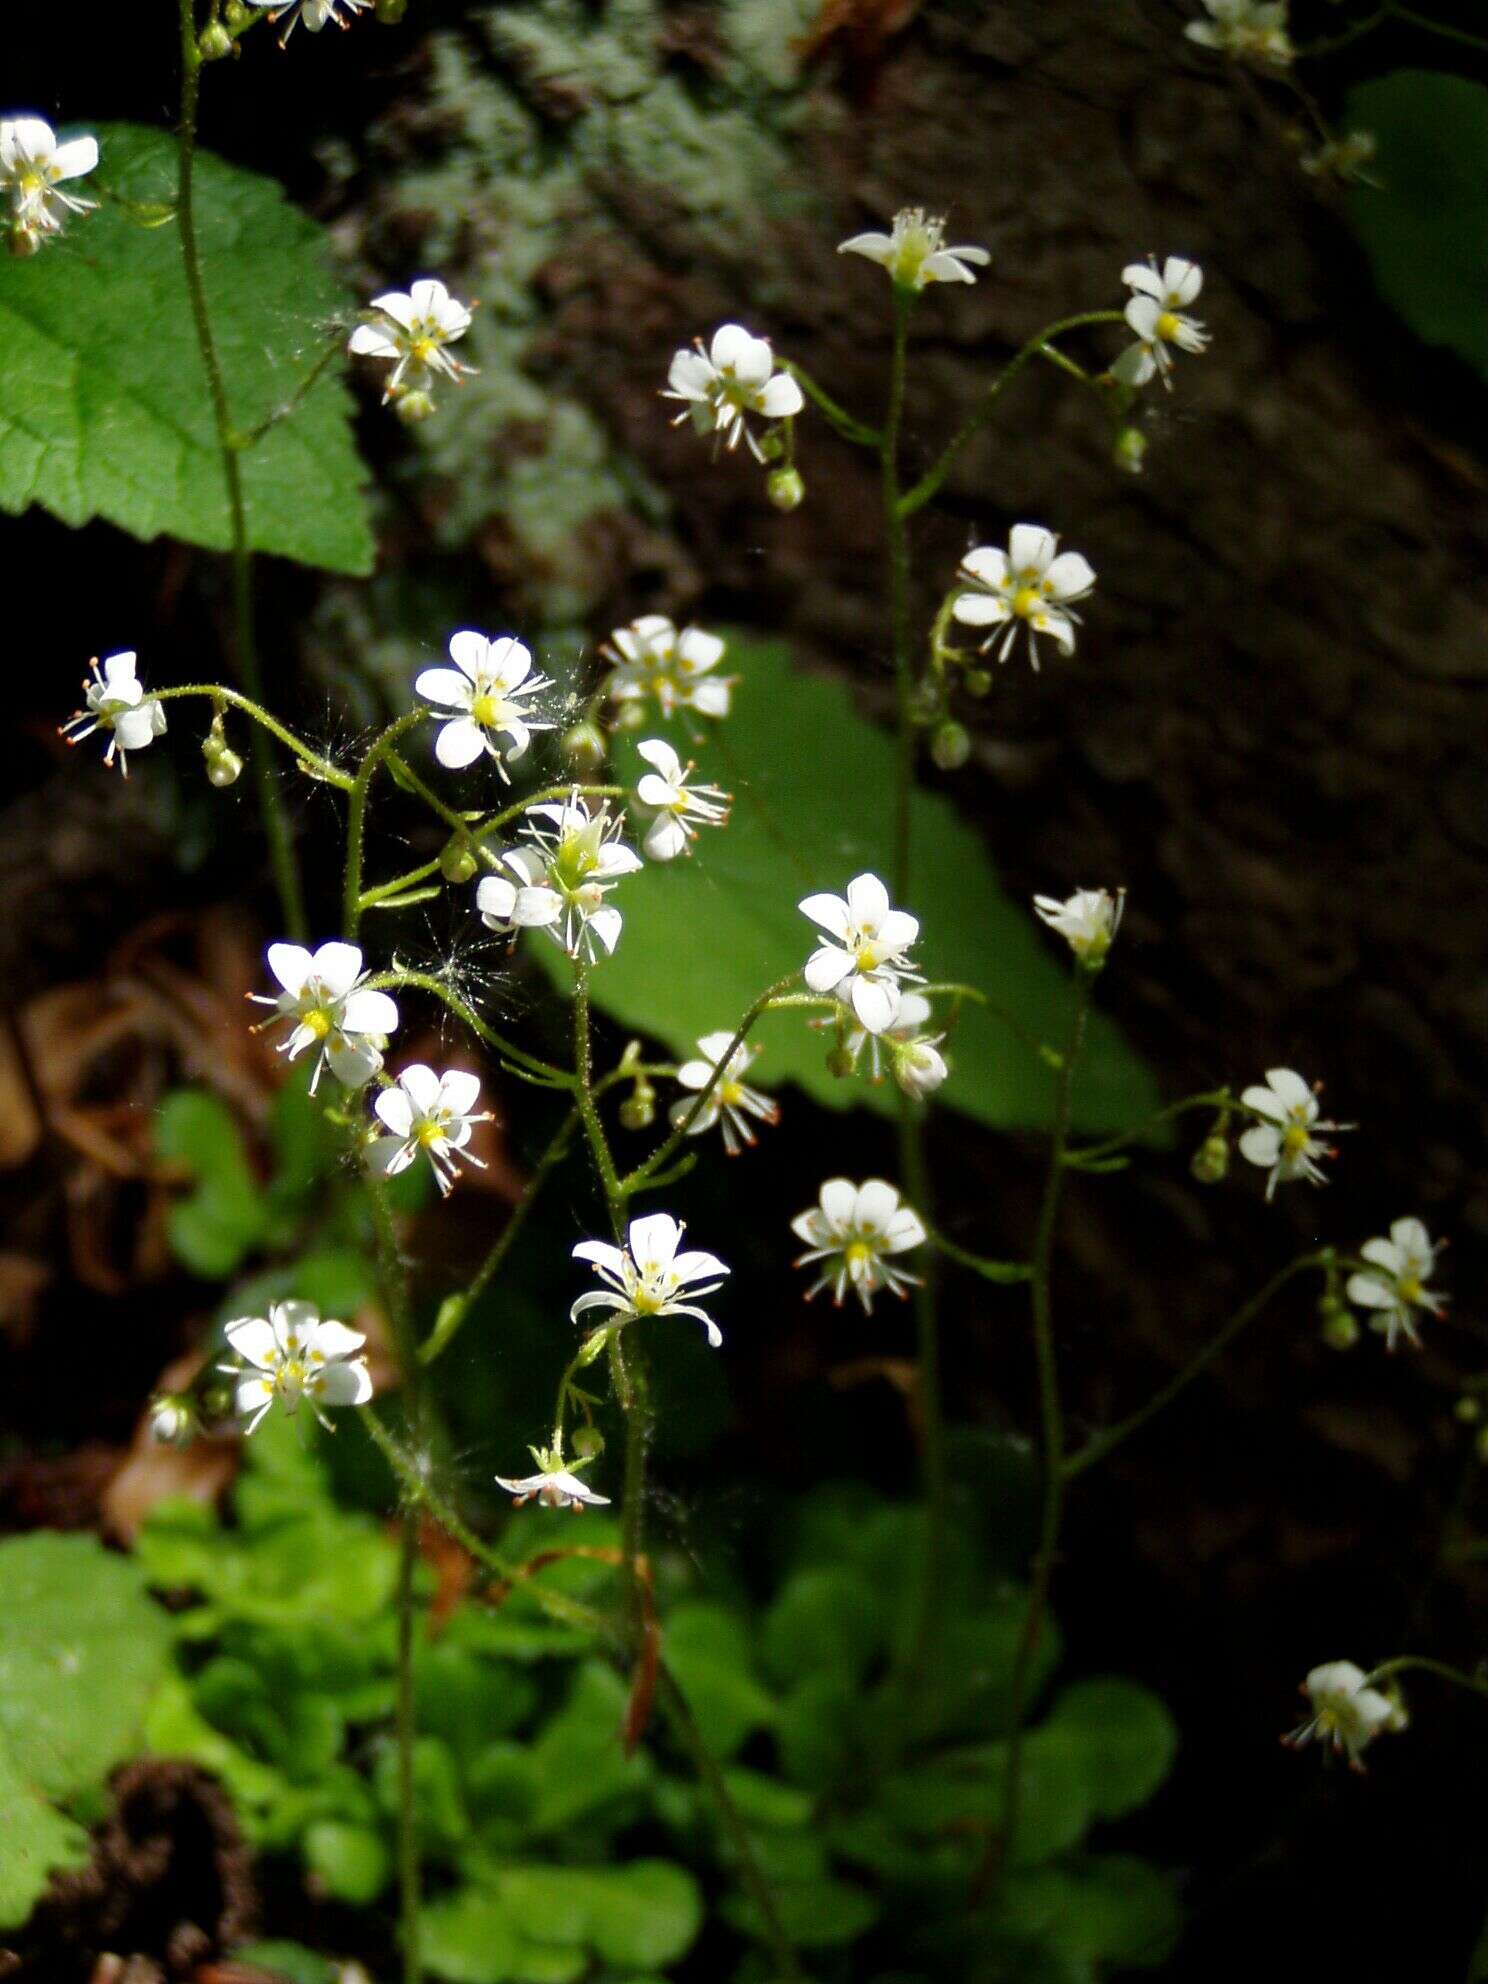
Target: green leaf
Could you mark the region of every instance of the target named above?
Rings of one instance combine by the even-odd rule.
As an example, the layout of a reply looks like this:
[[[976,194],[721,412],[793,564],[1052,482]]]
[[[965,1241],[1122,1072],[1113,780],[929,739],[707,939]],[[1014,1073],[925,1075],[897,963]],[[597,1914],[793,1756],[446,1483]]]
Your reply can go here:
[[[626,923],[618,950],[592,972],[593,999],[631,1029],[657,1034],[679,1055],[693,1054],[699,1035],[732,1026],[767,985],[801,969],[816,940],[796,903],[812,891],[842,892],[852,875],[869,868],[887,879],[892,869],[893,737],[863,717],[842,684],[794,670],[780,645],[736,643],[731,658],[743,675],[725,732],[700,747],[698,777],[735,791],[734,814],[725,832],[704,832],[691,858],[648,866],[616,892]],[[969,982],[1013,1013],[1036,1040],[1063,1044],[1071,999],[1069,962],[1040,934],[1030,907],[1002,894],[984,840],[944,797],[917,790],[912,800],[912,881],[905,904],[921,919],[918,959],[932,981]],[[985,1009],[967,1004],[948,1048],[954,1065],[941,1099],[994,1126],[1044,1124],[1050,1115],[1054,1075],[1038,1054]],[[809,1028],[801,1011],[767,1015],[754,1036],[765,1049],[755,1076],[767,1086],[794,1079],[827,1106],[897,1109],[894,1085],[833,1078],[824,1067],[830,1036]],[[1076,1092],[1075,1117],[1088,1130],[1124,1128],[1156,1107],[1150,1076],[1108,1020],[1095,1014]],[[554,943],[534,937],[535,952],[565,987],[572,980],[568,963]],[[629,739],[617,744],[617,776],[632,784],[639,764]],[[664,999],[657,996],[659,960],[686,958],[686,969],[666,972]],[[695,747],[679,734],[685,756]]]
[[[710,1750],[719,1758],[731,1757],[753,1731],[768,1724],[774,1716],[774,1700],[750,1671],[749,1637],[742,1621],[721,1606],[700,1603],[678,1605],[666,1619],[665,1658],[681,1686]]]
[[[587,1876],[595,1897],[588,1939],[600,1957],[618,1966],[656,1968],[672,1963],[684,1955],[696,1937],[702,1920],[702,1901],[696,1882],[685,1870],[669,1862],[641,1858],[615,1868],[591,1871]]]
[[[72,526],[101,516],[144,540],[165,534],[221,551],[231,545],[227,498],[206,376],[196,340],[183,267],[179,224],[143,228],[121,202],[176,203],[175,139],[156,128],[97,125],[102,164],[90,187],[117,194],[33,258],[8,258],[0,270],[0,510],[19,512],[35,502]],[[285,405],[332,337],[344,339],[350,299],[328,269],[322,230],[287,203],[278,184],[197,151],[196,205],[204,278],[232,418],[239,430],[250,430]],[[355,451],[338,361],[287,418],[241,455],[249,545],[337,571],[365,575],[374,559],[362,488],[368,478]]]
[[[619,1736],[628,1698],[625,1683],[607,1666],[592,1661],[579,1669],[566,1707],[549,1722],[531,1748],[539,1794],[531,1821],[534,1832],[547,1834],[565,1831],[582,1819],[592,1824],[596,1813],[642,1790],[650,1778],[650,1762],[643,1750],[626,1757]]]
[[[302,1849],[308,1870],[325,1896],[359,1907],[369,1906],[385,1888],[390,1872],[390,1852],[382,1835],[365,1827],[327,1818],[309,1825],[302,1839]]]
[[[851,1680],[860,1677],[882,1647],[884,1619],[880,1594],[862,1577],[846,1567],[808,1568],[789,1578],[765,1617],[761,1646],[766,1671],[783,1684],[810,1672],[832,1670]]]
[[[148,1596],[139,1566],[109,1551],[93,1536],[39,1532],[0,1543],[0,1741],[23,1776],[48,1796],[64,1800],[98,1787],[109,1770],[136,1748],[147,1704],[166,1670],[170,1634],[165,1616]]]
[[[1105,1855],[1086,1858],[1065,1866],[1031,1869],[1009,1874],[999,1910],[999,1925],[1051,1944],[1058,1953],[1073,1961],[1125,1967],[1148,1967],[1162,1962],[1171,1952],[1181,1927],[1181,1912],[1172,1878],[1131,1855]]]
[[[866,1890],[846,1880],[829,1877],[802,1883],[775,1883],[771,1892],[783,1929],[792,1942],[802,1947],[827,1947],[852,1942],[865,1933],[878,1918],[878,1904]],[[765,1926],[751,1897],[741,1890],[724,1897],[721,1912],[741,1932],[762,1940]]]
[[[1178,1735],[1175,1723],[1161,1699],[1135,1683],[1112,1677],[1084,1681],[1062,1692],[1043,1728],[1044,1740],[1069,1742],[1084,1771],[1093,1812],[1100,1818],[1115,1819],[1147,1802],[1166,1778],[1176,1755]]]
[[[236,1947],[230,1954],[234,1961],[274,1979],[276,1984],[335,1984],[338,1969],[330,1959],[317,1954],[298,1944],[275,1940]]]
[[[212,1726],[195,1706],[185,1680],[173,1673],[164,1681],[147,1709],[142,1733],[146,1747],[152,1754],[195,1761],[218,1776],[227,1785],[255,1837],[261,1836],[265,1817],[291,1794],[287,1778],[277,1770],[249,1755],[242,1747]]]
[[[519,1940],[505,1905],[496,1893],[468,1888],[426,1905],[421,1912],[420,1939],[422,1960],[428,1971],[452,1984],[505,1984],[513,1975]]]
[[[235,1117],[222,1100],[208,1090],[179,1090],[166,1096],[155,1122],[155,1150],[162,1162],[185,1168],[195,1180],[193,1191],[170,1207],[168,1232],[173,1252],[190,1271],[206,1279],[228,1279],[264,1235],[269,1209],[257,1186]]]
[[[56,1810],[21,1774],[4,1747],[0,1745],[0,1809],[5,1813],[5,1844],[0,1856],[0,1929],[14,1928],[23,1923],[46,1887],[52,1871],[83,1865],[89,1857],[88,1838],[82,1827]]]
[[[1433,71],[1404,70],[1360,84],[1347,95],[1343,126],[1372,131],[1378,142],[1377,162],[1369,169],[1380,185],[1354,187],[1349,194],[1348,213],[1369,257],[1380,294],[1426,344],[1449,346],[1483,375],[1488,375],[1488,88],[1462,77]]]

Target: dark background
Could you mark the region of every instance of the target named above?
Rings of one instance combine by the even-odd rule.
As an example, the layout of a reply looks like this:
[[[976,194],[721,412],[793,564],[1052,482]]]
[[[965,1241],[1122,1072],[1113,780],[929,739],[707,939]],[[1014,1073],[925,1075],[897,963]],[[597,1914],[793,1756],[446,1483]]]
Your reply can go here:
[[[1482,384],[1450,354],[1424,349],[1378,299],[1343,213],[1298,172],[1279,99],[1184,46],[1184,11],[1149,0],[1028,0],[924,7],[893,34],[838,43],[814,70],[824,116],[799,135],[801,169],[838,209],[843,235],[912,201],[950,207],[952,238],[989,244],[995,267],[976,289],[927,301],[908,441],[928,454],[992,364],[1148,247],[1200,259],[1213,346],[1160,408],[1143,479],[1113,473],[1105,429],[1051,377],[1031,380],[919,529],[925,569],[1026,515],[1055,520],[1101,572],[1099,607],[1074,659],[1033,678],[1011,668],[968,718],[977,751],[947,787],[977,820],[1012,891],[1123,882],[1131,907],[1102,993],[1172,1095],[1287,1063],[1325,1078],[1331,1112],[1359,1123],[1325,1193],[1295,1188],[1264,1209],[1252,1177],[1210,1193],[1189,1182],[1181,1149],[1117,1181],[1075,1180],[1067,1202],[1060,1335],[1074,1419],[1093,1424],[1143,1397],[1274,1263],[1315,1239],[1359,1239],[1409,1211],[1449,1234],[1454,1315],[1418,1356],[1324,1350],[1305,1294],[1285,1302],[1073,1509],[1057,1600],[1073,1659],[1143,1678],[1171,1700],[1185,1735],[1179,1770],[1130,1839],[1189,1876],[1190,1930],[1165,1975],[1223,1981],[1329,1965],[1361,1976],[1462,1977],[1483,1919],[1488,1822],[1473,1791],[1488,1734],[1480,1703],[1421,1686],[1409,1737],[1379,1745],[1365,1781],[1279,1749],[1301,1673],[1320,1660],[1424,1650],[1472,1668],[1483,1646],[1484,1588],[1472,1565],[1438,1559],[1477,1513],[1470,1443],[1451,1406],[1476,1367],[1484,1192],[1485,524]],[[647,609],[787,632],[803,656],[883,697],[885,662],[871,471],[819,431],[810,436],[810,502],[791,520],[764,515],[748,474],[699,475],[692,443],[655,414],[660,357],[746,300],[766,257],[770,333],[852,404],[872,405],[884,372],[883,298],[820,238],[785,237],[758,214],[704,247],[638,184],[553,272],[532,370],[578,392],[675,502],[673,521],[573,549],[604,569],[589,635]],[[221,646],[221,573],[208,555],[29,516],[4,524],[12,625],[9,718],[0,735],[0,982],[17,1011],[46,987],[95,979],[152,918],[227,909],[244,938],[274,933],[245,779],[229,832],[191,784],[90,777],[53,739],[87,655],[149,643],[151,680],[178,679]],[[165,1361],[191,1338],[200,1298],[178,1280],[124,1273],[112,1298],[76,1279],[71,1159],[57,1140],[0,1179],[15,1249],[50,1274],[10,1316],[13,1425],[2,1507],[8,1521],[81,1520]],[[330,220],[359,269],[403,275],[378,176],[439,135],[385,113],[420,98],[430,29],[465,25],[465,7],[412,0],[403,27],[297,37],[285,57],[256,31],[229,89],[209,73],[204,140]],[[705,1458],[676,1459],[666,1492],[747,1529],[752,1488],[856,1469],[903,1486],[904,1426],[891,1401],[826,1382],[842,1350],[796,1302],[763,1305],[731,1370],[733,1418]],[[7,94],[58,119],[170,122],[175,52],[170,8],[90,8],[73,31],[7,22]],[[1017,1303],[950,1281],[949,1397],[984,1434],[1029,1425],[1029,1349]],[[1013,1248],[1032,1216],[1030,1148],[942,1115],[932,1151],[952,1213]],[[333,720],[332,691],[303,642],[319,579],[265,560],[258,586],[272,703],[313,726]],[[1403,65],[1455,66],[1452,49],[1392,27],[1340,55],[1328,87]],[[835,1130],[797,1099],[771,1162],[810,1199]],[[495,515],[469,549],[471,610],[520,607]],[[126,1325],[85,1373],[67,1368],[101,1299]],[[707,62],[708,9],[667,9],[688,72]],[[405,440],[365,402],[363,443],[374,464],[398,462]],[[316,148],[344,137],[357,167],[331,184]],[[385,569],[417,555],[396,515],[385,533]],[[1324,4],[1297,16],[1298,39],[1339,19]],[[518,1097],[507,1104],[517,1160],[529,1146]]]

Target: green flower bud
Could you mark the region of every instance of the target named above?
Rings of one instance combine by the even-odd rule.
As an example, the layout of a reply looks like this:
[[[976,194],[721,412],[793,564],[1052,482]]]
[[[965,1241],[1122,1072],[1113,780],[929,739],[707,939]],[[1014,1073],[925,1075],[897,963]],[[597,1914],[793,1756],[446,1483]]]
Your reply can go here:
[[[199,57],[204,62],[216,61],[231,56],[234,51],[234,41],[227,29],[220,22],[213,22],[203,29],[197,44]]]
[[[1113,462],[1116,467],[1127,473],[1135,475],[1142,473],[1148,444],[1147,438],[1141,429],[1135,426],[1125,426],[1118,432],[1113,448]]]
[[[1326,1293],[1318,1300],[1317,1309],[1321,1324],[1322,1341],[1331,1349],[1342,1351],[1352,1348],[1359,1341],[1360,1331],[1357,1319],[1338,1297],[1331,1293]]]
[[[613,1326],[600,1326],[584,1342],[576,1358],[577,1368],[584,1368],[593,1363],[604,1351],[613,1333]]]
[[[655,1091],[649,1082],[638,1082],[630,1095],[621,1103],[618,1114],[622,1126],[628,1130],[637,1131],[650,1127],[655,1119]]]
[[[475,876],[478,866],[478,861],[468,842],[457,836],[447,843],[440,856],[440,871],[446,881],[456,885],[466,883]]]
[[[945,720],[934,730],[930,743],[930,754],[935,764],[942,770],[953,771],[962,767],[968,760],[971,752],[971,738],[964,726],[952,720]]]
[[[968,694],[979,699],[985,697],[990,691],[993,679],[992,674],[984,668],[973,668],[967,670],[964,676],[964,685]]]
[[[1465,1394],[1457,1400],[1454,1407],[1454,1414],[1458,1421],[1465,1424],[1476,1424],[1482,1417],[1482,1406],[1478,1398],[1470,1394]]]
[[[604,1437],[598,1428],[590,1423],[577,1429],[572,1436],[571,1443],[574,1456],[579,1459],[594,1459],[604,1452],[605,1445]]]
[[[393,403],[399,420],[410,425],[420,423],[435,412],[435,403],[431,395],[425,390],[412,390],[400,394]]]
[[[1190,1167],[1193,1176],[1199,1183],[1214,1184],[1224,1180],[1228,1170],[1230,1153],[1228,1140],[1223,1132],[1217,1130],[1210,1133],[1193,1154]]]
[[[251,9],[245,4],[245,0],[226,0],[224,11],[224,20],[228,29],[235,31],[244,28],[253,17]]]
[[[840,1044],[829,1051],[826,1064],[828,1072],[835,1077],[842,1078],[850,1076],[854,1070],[854,1057],[845,1045]]]
[[[592,772],[599,770],[605,762],[607,751],[606,738],[597,723],[587,717],[564,732],[560,746],[565,758],[577,772]]]
[[[401,23],[406,13],[406,0],[376,0],[375,18],[380,24],[392,26]]]
[[[783,466],[773,470],[767,478],[766,491],[769,502],[779,510],[788,513],[798,508],[805,495],[805,485],[802,477],[794,467]]]
[[[207,776],[212,786],[219,789],[226,788],[236,783],[243,770],[243,761],[240,755],[231,749],[226,747],[207,759]]]

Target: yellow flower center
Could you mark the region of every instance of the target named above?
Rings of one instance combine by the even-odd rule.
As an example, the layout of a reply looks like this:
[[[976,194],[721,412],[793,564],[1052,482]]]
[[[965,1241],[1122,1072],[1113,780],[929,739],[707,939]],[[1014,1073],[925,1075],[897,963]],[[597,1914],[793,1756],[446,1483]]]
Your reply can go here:
[[[495,727],[505,714],[505,705],[501,698],[489,692],[482,692],[475,696],[471,705],[471,716],[476,723],[484,727]]]
[[[33,195],[42,189],[46,182],[40,170],[33,168],[21,173],[18,182],[19,189],[23,195]]]
[[[324,1007],[317,1007],[302,1016],[302,1024],[318,1039],[325,1039],[334,1030],[334,1019],[332,1013]]]
[[[1014,615],[1031,620],[1044,606],[1044,594],[1038,585],[1025,583],[1018,588],[1014,594],[1010,604]]]
[[[438,348],[439,340],[437,336],[425,330],[420,330],[413,338],[410,345],[410,357],[420,363],[428,363]]]
[[[416,1141],[424,1150],[446,1141],[446,1129],[443,1120],[431,1116],[421,1122],[414,1133]]]
[[[744,1090],[742,1084],[736,1080],[725,1080],[720,1083],[717,1093],[720,1102],[725,1105],[737,1106],[742,1102]]]
[[[1300,1123],[1293,1123],[1285,1129],[1282,1138],[1282,1151],[1287,1158],[1295,1158],[1305,1153],[1311,1140],[1307,1126]]]
[[[1154,328],[1157,336],[1164,341],[1174,341],[1180,329],[1180,318],[1169,310],[1161,313],[1156,320]]]
[[[1402,1300],[1409,1305],[1419,1304],[1422,1292],[1420,1278],[1414,1273],[1408,1271],[1397,1280],[1397,1289]]]
[[[638,1286],[632,1298],[632,1307],[638,1315],[649,1316],[659,1312],[666,1299],[664,1291],[657,1289],[648,1278]]]
[[[850,1269],[865,1266],[873,1260],[875,1251],[871,1243],[861,1238],[849,1243],[844,1250],[844,1260]]]

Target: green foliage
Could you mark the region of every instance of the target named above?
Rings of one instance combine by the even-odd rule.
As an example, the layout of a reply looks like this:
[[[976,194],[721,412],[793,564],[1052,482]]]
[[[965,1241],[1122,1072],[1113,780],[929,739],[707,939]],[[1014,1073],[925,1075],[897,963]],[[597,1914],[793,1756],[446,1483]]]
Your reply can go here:
[[[1172,1940],[1177,1915],[1169,1882],[1143,1863],[1094,1849],[1095,1828],[1142,1805],[1170,1769],[1175,1736],[1163,1705],[1130,1681],[1092,1678],[1061,1691],[1028,1733],[1019,1846],[993,1900],[968,1916],[966,1900],[1002,1818],[1009,1685],[1026,1594],[991,1575],[967,1532],[946,1536],[940,1654],[905,1695],[894,1652],[912,1644],[917,1598],[911,1563],[923,1518],[860,1489],[825,1488],[797,1501],[764,1600],[700,1591],[682,1559],[657,1558],[664,1654],[714,1752],[788,1932],[803,1950],[866,1963],[867,1937],[903,1971],[946,1965],[965,1974],[1091,1979],[1111,1966],[1155,1962]],[[466,1602],[417,1650],[415,1774],[420,1845],[429,1883],[424,1963],[444,1984],[541,1984],[665,1971],[692,1948],[707,1910],[745,1942],[766,1940],[756,1903],[738,1872],[737,1850],[684,1749],[662,1723],[631,1757],[619,1741],[629,1682],[580,1635],[548,1626],[525,1579],[497,1609]],[[394,1547],[367,1518],[336,1507],[325,1463],[284,1426],[267,1421],[248,1448],[232,1526],[185,1506],[156,1511],[139,1544],[149,1576],[172,1592],[180,1671],[155,1697],[148,1733],[152,1748],[198,1758],[230,1784],[251,1837],[267,1851],[296,1854],[312,1891],[354,1907],[389,1907],[397,1773],[388,1734],[395,1646],[387,1611]],[[594,1604],[610,1603],[615,1519],[588,1514],[581,1540],[601,1557],[561,1558],[535,1574]],[[532,1509],[512,1517],[502,1548],[517,1563],[569,1538],[574,1519]],[[1059,1656],[1054,1632],[1045,1633],[1032,1685],[1042,1692]]]
[[[194,1178],[194,1188],[170,1208],[167,1229],[173,1253],[194,1273],[208,1279],[231,1276],[265,1235],[268,1207],[258,1189],[235,1118],[225,1103],[209,1090],[181,1090],[166,1096],[155,1118],[155,1154],[165,1163],[186,1169]]]
[[[645,870],[624,882],[625,932],[617,953],[594,968],[593,997],[627,1027],[658,1032],[677,1055],[693,1054],[698,1036],[731,1025],[766,985],[800,969],[816,938],[796,903],[809,892],[842,890],[863,869],[892,872],[891,808],[863,801],[893,790],[895,745],[889,733],[866,720],[843,685],[794,671],[781,645],[735,643],[729,659],[742,676],[725,739],[701,741],[699,777],[735,791],[735,809],[726,833],[703,833],[692,858]],[[921,791],[912,798],[913,873],[906,904],[922,921],[918,959],[932,980],[982,986],[1034,1041],[1062,1044],[1072,994],[1067,958],[1041,936],[1030,909],[1003,894],[980,836],[946,798]],[[967,1003],[947,1046],[953,1071],[939,1098],[994,1126],[1023,1126],[1048,1122],[1054,1074],[1049,1064],[992,1011]],[[892,1114],[899,1100],[893,1085],[835,1078],[824,1066],[831,1036],[809,1029],[798,1011],[766,1016],[753,1037],[767,1049],[756,1073],[766,1084],[795,1079],[817,1100],[837,1109],[866,1104]],[[1074,1104],[1077,1122],[1091,1132],[1125,1127],[1156,1107],[1150,1076],[1112,1024],[1097,1013],[1092,1020]],[[656,996],[656,959],[686,956],[688,969],[668,974],[664,1001]],[[557,980],[567,984],[570,967],[551,942],[535,949]],[[633,783],[639,761],[623,737],[617,751],[619,777]]]
[[[6,1846],[0,1857],[0,1929],[23,1922],[54,1868],[74,1865],[87,1857],[86,1836],[74,1821],[55,1808],[96,1797],[109,1770],[135,1750],[149,1697],[165,1671],[169,1636],[165,1620],[147,1596],[139,1567],[105,1550],[95,1537],[41,1531],[0,1543],[0,1808],[6,1813]]]
[[[0,265],[0,338],[7,356],[0,382],[0,509],[17,513],[35,502],[73,526],[99,516],[144,539],[166,534],[216,550],[231,545],[227,498],[208,388],[191,316],[177,225],[142,225],[140,207],[154,216],[175,206],[176,145],[160,130],[121,124],[99,126],[101,207],[37,256]],[[322,231],[286,202],[277,184],[198,152],[196,198],[205,282],[232,418],[246,432],[276,413],[349,320],[348,296],[327,269]],[[363,497],[365,475],[350,434],[350,398],[333,370],[316,382],[294,413],[241,455],[250,546],[339,572],[363,574],[371,569],[373,548]]]
[[[1426,344],[1447,346],[1488,377],[1488,88],[1462,77],[1433,71],[1405,70],[1362,83],[1349,93],[1344,113],[1348,128],[1370,130],[1378,141],[1377,164],[1370,168],[1380,185],[1355,187],[1349,195],[1349,214],[1369,256],[1380,293]]]

